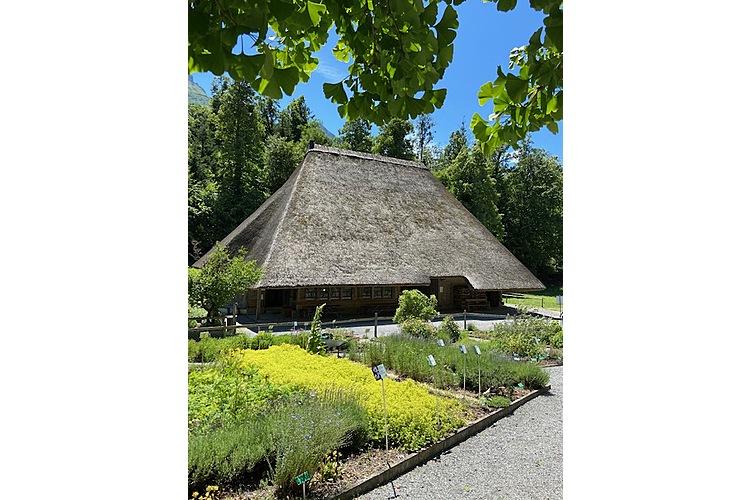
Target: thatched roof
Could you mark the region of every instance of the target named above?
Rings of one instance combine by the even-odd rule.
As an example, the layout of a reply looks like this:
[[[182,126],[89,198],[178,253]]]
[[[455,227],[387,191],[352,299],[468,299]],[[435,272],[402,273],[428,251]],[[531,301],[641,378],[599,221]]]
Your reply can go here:
[[[516,291],[542,290],[544,286],[420,163],[315,145],[283,186],[221,242],[232,254],[242,247],[248,250],[247,259],[257,261],[264,269],[264,278],[255,286],[265,288],[350,285],[429,285],[430,278],[464,276],[474,289]],[[194,264],[198,268],[205,263],[208,253]]]

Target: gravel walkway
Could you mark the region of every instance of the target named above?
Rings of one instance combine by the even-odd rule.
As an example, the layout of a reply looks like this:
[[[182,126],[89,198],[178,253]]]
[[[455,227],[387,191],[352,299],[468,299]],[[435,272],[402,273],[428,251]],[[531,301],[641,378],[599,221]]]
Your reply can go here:
[[[563,499],[563,367],[549,367],[551,389],[549,393],[539,396],[485,430],[436,458],[389,483],[359,498],[365,500],[394,499],[394,486],[398,498],[433,500],[455,499],[508,500],[550,500]]]

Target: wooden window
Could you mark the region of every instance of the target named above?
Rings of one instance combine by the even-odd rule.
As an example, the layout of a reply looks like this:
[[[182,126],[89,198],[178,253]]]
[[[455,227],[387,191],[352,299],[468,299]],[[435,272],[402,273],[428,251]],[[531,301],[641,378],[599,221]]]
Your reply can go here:
[[[373,290],[373,297],[374,299],[378,299],[382,298],[382,287],[374,287]]]
[[[340,299],[340,289],[335,287],[330,289],[330,296],[331,300],[336,300]]]
[[[323,300],[327,300],[329,297],[329,289],[327,288],[323,288],[319,290],[318,294],[318,298]]]
[[[383,298],[392,298],[392,287],[383,287]]]
[[[352,298],[352,288],[350,287],[345,287],[341,289],[341,297],[343,300],[347,300]]]
[[[360,297],[364,299],[368,299],[372,298],[372,288],[370,287],[363,287],[365,288],[361,288],[360,295]]]
[[[316,298],[316,289],[312,288],[306,288],[305,290],[305,294],[304,296],[305,300],[315,300]]]

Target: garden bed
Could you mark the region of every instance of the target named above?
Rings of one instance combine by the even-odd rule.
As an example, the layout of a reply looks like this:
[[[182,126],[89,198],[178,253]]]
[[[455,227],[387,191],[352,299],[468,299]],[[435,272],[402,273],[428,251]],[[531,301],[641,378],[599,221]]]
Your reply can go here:
[[[406,452],[400,449],[373,449],[353,454],[341,460],[340,475],[336,481],[324,481],[319,473],[314,474],[306,487],[306,497],[314,500],[336,498],[347,500],[361,495],[388,482],[435,457],[486,428],[540,394],[549,391],[549,387],[533,391],[517,388],[513,395],[513,403],[507,408],[495,409],[484,406],[472,407],[471,413],[477,417],[469,421],[467,425],[455,433],[428,447],[417,452]],[[243,491],[241,487],[236,490],[222,492],[216,499],[223,500],[276,500],[273,486],[263,488]]]
[[[425,462],[490,425],[548,387],[548,375],[541,367],[562,365],[561,335],[559,346],[550,346],[553,332],[541,336],[535,322],[516,322],[512,330],[496,328],[490,340],[474,339],[462,332],[459,339],[432,337],[394,336],[349,343],[343,359],[337,354],[319,356],[311,353],[309,337],[300,335],[282,339],[273,335],[259,335],[254,339],[189,342],[189,361],[204,361],[192,369],[189,378],[189,491],[195,500],[224,500],[302,498],[302,488],[296,481],[300,474],[311,476],[305,484],[308,498],[354,498],[346,492],[360,495]],[[370,367],[387,366],[387,376],[381,382]],[[383,397],[387,392],[388,424],[386,435],[383,417]],[[386,438],[390,445],[386,453]]]

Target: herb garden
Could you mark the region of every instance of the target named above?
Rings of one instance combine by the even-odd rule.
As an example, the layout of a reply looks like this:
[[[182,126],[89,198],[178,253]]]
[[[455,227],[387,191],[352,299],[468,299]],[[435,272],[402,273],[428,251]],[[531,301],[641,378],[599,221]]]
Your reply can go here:
[[[301,497],[300,477],[305,479],[309,498],[320,498],[324,489],[341,480],[343,464],[386,448],[386,433],[389,447],[407,453],[418,451],[456,432],[463,426],[531,391],[547,386],[549,376],[540,366],[548,360],[560,362],[562,355],[562,330],[556,322],[524,317],[488,332],[471,332],[458,329],[450,318],[421,337],[405,334],[366,340],[351,338],[344,329],[333,331],[335,337],[349,341],[345,358],[320,351],[319,328],[289,336],[262,333],[252,338],[242,335],[220,339],[189,340],[188,407],[189,452],[188,481],[192,498],[221,498],[234,492],[262,491],[267,496],[244,496],[240,498]],[[371,367],[382,365],[389,371],[382,381],[376,380]],[[387,402],[387,419],[384,415],[384,395]]]

